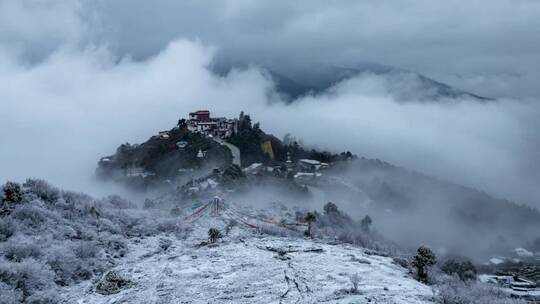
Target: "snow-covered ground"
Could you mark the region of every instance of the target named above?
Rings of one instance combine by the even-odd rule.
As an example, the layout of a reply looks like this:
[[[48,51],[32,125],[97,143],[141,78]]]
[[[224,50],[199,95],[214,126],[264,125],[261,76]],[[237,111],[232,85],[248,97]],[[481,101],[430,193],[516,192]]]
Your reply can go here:
[[[204,217],[193,224],[193,231],[183,240],[167,235],[130,240],[130,252],[114,270],[136,284],[113,295],[102,295],[95,292],[95,283],[87,282],[64,289],[62,297],[66,303],[353,303],[432,303],[433,293],[430,288],[414,280],[404,268],[392,262],[391,258],[370,254],[361,248],[347,245],[326,243],[314,240],[294,238],[281,238],[259,234],[245,227],[236,226],[215,245],[201,245],[207,238],[207,230],[213,226],[225,232],[225,221],[218,218]],[[351,277],[358,273],[358,293],[351,293]],[[166,250],[159,249],[164,239],[170,239],[172,245]]]

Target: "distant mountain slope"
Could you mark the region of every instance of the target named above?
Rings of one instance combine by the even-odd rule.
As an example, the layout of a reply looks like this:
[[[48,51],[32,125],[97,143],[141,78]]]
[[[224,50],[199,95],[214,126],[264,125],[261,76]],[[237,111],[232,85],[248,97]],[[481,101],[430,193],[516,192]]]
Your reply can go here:
[[[505,253],[513,248],[527,246],[540,235],[540,212],[536,209],[497,198],[472,188],[444,181],[380,161],[361,158],[349,164],[339,165],[331,169],[331,173],[346,181],[350,185],[334,186],[334,190],[325,185],[322,186],[329,196],[341,197],[345,201],[355,202],[357,212],[367,212],[375,218],[375,222],[380,222],[379,229],[384,235],[406,246],[410,244],[427,243],[435,247],[445,248],[449,251],[473,257],[484,257],[494,253]],[[356,189],[362,189],[368,199],[360,199]]]
[[[444,98],[453,99],[465,98],[480,101],[488,101],[493,99],[464,91],[441,82],[437,81],[418,73],[374,63],[361,63],[352,67],[342,66],[343,67],[319,65],[293,67],[285,69],[264,65],[259,66],[275,84],[276,90],[289,101],[296,99],[307,94],[321,94],[342,81],[355,77],[365,75],[377,76],[386,79],[388,88],[397,98],[403,101],[415,100],[422,101],[436,101]],[[214,71],[220,74],[226,74],[233,67],[220,66],[214,67]],[[246,66],[238,66],[242,68]]]

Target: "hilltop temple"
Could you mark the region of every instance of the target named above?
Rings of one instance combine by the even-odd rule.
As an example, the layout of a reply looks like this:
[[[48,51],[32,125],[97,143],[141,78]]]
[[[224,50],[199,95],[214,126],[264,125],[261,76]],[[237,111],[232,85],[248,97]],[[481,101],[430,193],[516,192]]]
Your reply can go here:
[[[189,118],[186,122],[188,130],[194,132],[198,132],[202,133],[206,135],[211,135],[219,137],[228,137],[235,133],[238,129],[238,119],[228,119],[224,117],[210,117],[210,111],[206,110],[200,110],[198,111],[189,113]]]

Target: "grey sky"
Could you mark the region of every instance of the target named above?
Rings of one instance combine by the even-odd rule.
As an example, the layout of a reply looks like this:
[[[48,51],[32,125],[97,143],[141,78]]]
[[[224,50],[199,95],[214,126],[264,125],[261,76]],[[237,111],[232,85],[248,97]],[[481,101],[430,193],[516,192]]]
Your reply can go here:
[[[44,37],[40,44],[31,45],[29,52],[50,50],[46,43],[54,43],[59,39],[73,40],[75,30],[81,32],[80,37],[98,44],[105,43],[120,55],[130,54],[139,59],[156,54],[175,38],[199,39],[205,44],[217,47],[217,60],[246,63],[263,63],[267,65],[284,67],[300,63],[351,65],[360,62],[373,62],[416,71],[475,93],[497,97],[540,97],[540,88],[537,84],[540,64],[540,2],[531,0],[432,1],[428,0],[386,1],[217,1],[199,0],[183,1],[101,0],[80,2],[66,1],[54,2],[54,13],[42,14],[37,21],[19,20],[21,24],[31,22],[37,32],[24,38],[30,40]],[[47,35],[47,30],[56,34]]]

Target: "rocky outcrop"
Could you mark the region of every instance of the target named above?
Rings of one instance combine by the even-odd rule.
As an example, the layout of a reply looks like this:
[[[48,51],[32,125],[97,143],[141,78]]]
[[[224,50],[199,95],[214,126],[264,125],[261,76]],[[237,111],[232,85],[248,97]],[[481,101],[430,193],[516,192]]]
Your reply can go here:
[[[108,271],[97,284],[95,290],[98,293],[104,295],[109,295],[119,293],[121,290],[129,288],[135,284],[133,282],[125,278],[116,272],[114,271]]]

